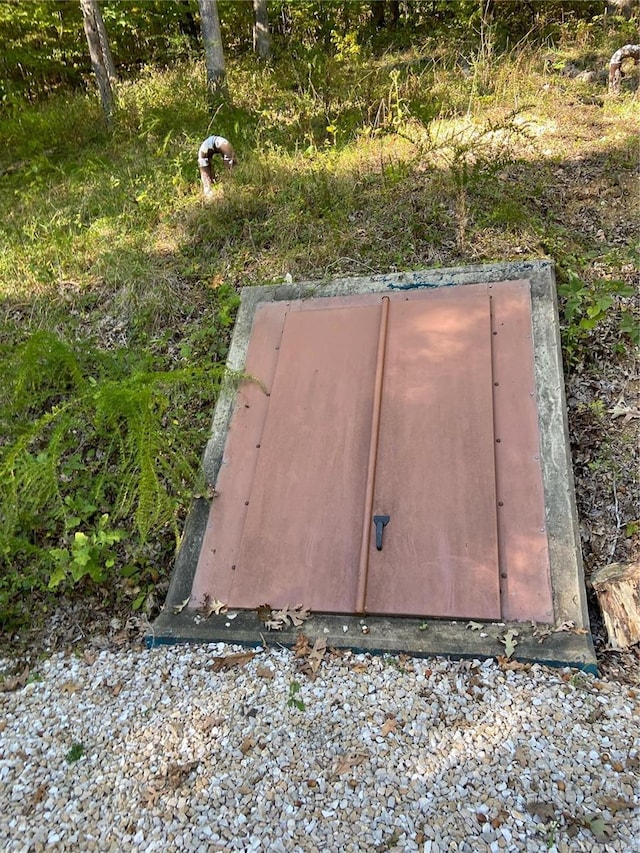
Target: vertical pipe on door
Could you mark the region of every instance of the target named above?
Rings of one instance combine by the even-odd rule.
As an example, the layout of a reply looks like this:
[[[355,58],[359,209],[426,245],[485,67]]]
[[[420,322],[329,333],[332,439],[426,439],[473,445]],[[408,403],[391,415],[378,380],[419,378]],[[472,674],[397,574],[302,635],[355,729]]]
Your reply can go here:
[[[390,300],[388,296],[383,296],[382,301],[377,354],[371,429],[362,531],[359,565],[358,583],[356,601],[356,612],[363,613],[365,606],[370,543],[372,532],[372,519],[375,482],[375,476],[380,424],[387,334],[389,318]]]

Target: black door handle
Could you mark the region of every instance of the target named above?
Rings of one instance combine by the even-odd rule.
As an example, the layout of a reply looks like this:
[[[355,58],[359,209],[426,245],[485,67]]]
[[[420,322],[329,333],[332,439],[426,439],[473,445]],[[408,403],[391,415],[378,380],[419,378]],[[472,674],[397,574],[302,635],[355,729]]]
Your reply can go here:
[[[376,515],[372,518],[376,528],[376,547],[378,551],[382,551],[383,535],[384,527],[390,522],[390,515]]]

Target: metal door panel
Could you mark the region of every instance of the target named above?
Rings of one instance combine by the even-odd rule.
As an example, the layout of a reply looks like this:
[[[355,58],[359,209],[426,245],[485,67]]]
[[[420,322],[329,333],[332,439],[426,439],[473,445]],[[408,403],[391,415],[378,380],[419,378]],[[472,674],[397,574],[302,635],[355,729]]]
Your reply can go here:
[[[236,569],[229,588],[229,600],[234,606],[253,607],[266,601],[275,608],[299,603],[318,611],[352,612],[354,606],[359,544],[352,531],[360,525],[366,470],[376,351],[371,344],[376,339],[381,307],[376,304],[360,308],[291,312],[287,317],[281,350]]]
[[[492,619],[500,618],[497,529],[495,490],[490,311],[486,284],[439,290],[427,298],[410,296],[391,302],[384,381],[373,513],[390,515],[380,552],[371,541],[366,599],[367,612]]]

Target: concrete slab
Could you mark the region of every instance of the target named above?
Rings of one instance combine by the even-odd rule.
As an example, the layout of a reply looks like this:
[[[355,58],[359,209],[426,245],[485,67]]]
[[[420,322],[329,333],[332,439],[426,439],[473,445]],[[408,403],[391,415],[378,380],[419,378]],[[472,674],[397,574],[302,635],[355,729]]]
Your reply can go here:
[[[229,376],[216,404],[211,433],[203,459],[204,474],[211,490],[215,487],[236,397],[237,377],[243,371],[254,314],[260,303],[313,299],[328,297],[525,279],[530,281],[536,391],[540,429],[540,446],[554,614],[553,623],[542,630],[528,623],[483,623],[481,628],[464,620],[369,617],[313,614],[302,629],[309,638],[324,637],[330,646],[381,653],[402,652],[418,656],[444,655],[456,658],[493,657],[504,653],[504,636],[511,629],[518,632],[514,658],[560,666],[569,665],[595,672],[596,660],[590,633],[569,447],[554,270],[549,259],[462,267],[420,270],[412,272],[285,285],[244,288],[228,359]],[[267,633],[256,612],[240,611],[204,617],[188,607],[177,612],[190,593],[209,513],[209,500],[197,498],[189,516],[163,611],[153,624],[147,639],[148,646],[180,642],[224,642],[260,645],[267,641],[293,645],[300,629]]]

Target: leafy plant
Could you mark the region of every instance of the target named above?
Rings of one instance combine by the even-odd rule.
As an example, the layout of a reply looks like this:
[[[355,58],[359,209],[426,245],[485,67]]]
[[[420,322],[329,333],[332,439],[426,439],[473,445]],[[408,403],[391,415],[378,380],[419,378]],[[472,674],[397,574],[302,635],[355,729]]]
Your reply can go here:
[[[67,763],[73,763],[77,761],[84,756],[85,752],[85,748],[83,744],[75,741],[65,756]]]
[[[289,683],[289,692],[287,702],[287,707],[292,708],[296,708],[301,711],[305,711],[306,707],[302,699],[298,695],[301,689],[301,684],[295,680]]]
[[[49,581],[49,589],[54,589],[64,580],[70,577],[73,582],[77,583],[88,575],[94,582],[101,582],[105,577],[105,573],[115,565],[116,555],[111,546],[120,541],[124,535],[123,531],[111,530],[107,527],[109,519],[108,514],[103,514],[98,521],[97,529],[87,534],[81,531],[76,531],[70,548],[53,548],[50,552],[56,566]]]
[[[617,280],[601,279],[588,283],[572,269],[568,269],[563,272],[558,288],[558,293],[562,300],[562,330],[565,351],[570,361],[578,358],[592,331],[608,317],[613,314],[617,315],[619,331],[628,338],[634,346],[640,346],[640,324],[632,311],[618,307],[621,297],[632,297],[636,295],[635,289],[623,281]],[[618,343],[618,348],[623,348],[622,343]]]

